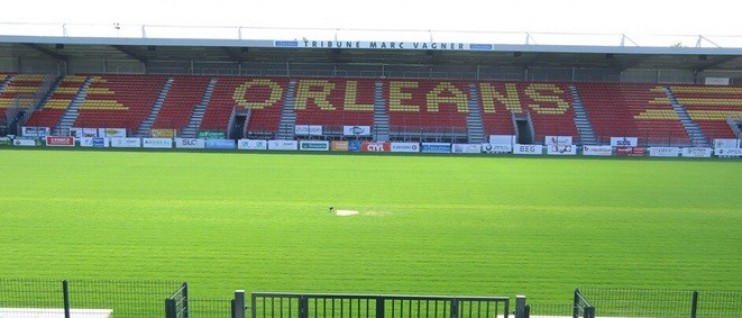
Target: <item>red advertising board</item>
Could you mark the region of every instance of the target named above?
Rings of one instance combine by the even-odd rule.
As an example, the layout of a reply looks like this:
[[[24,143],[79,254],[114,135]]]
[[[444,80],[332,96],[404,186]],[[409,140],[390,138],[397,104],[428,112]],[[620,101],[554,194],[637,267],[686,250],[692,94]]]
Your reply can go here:
[[[646,152],[646,148],[644,147],[619,146],[617,146],[616,148],[615,146],[616,152],[616,156],[623,157],[641,157],[645,156]]]
[[[55,146],[70,147],[74,146],[74,137],[68,136],[47,136],[46,139],[46,145],[49,146]]]
[[[378,142],[363,142],[361,145],[361,151],[364,152],[390,152],[390,143]]]

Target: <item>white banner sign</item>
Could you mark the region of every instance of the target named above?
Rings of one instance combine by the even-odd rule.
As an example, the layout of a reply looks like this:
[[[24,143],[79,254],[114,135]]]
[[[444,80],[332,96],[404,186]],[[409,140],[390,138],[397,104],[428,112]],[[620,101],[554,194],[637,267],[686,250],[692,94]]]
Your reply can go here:
[[[173,140],[170,138],[143,138],[142,141],[143,148],[158,148],[162,149],[173,148]]]
[[[32,139],[14,139],[13,141],[13,145],[16,146],[36,146],[36,141]]]
[[[98,131],[98,136],[101,137],[107,137],[111,138],[116,137],[122,138],[127,137],[126,129],[124,128],[99,128]]]
[[[271,150],[294,150],[294,151],[298,149],[298,142],[293,140],[269,140],[268,143],[268,149]]]
[[[81,137],[80,140],[80,146],[83,147],[100,147],[104,148],[109,146],[110,143],[109,138],[97,137]]]
[[[682,152],[681,152],[683,157],[707,158],[708,158],[712,157],[713,149],[714,148],[696,147],[685,147],[687,148],[682,148]]]
[[[740,148],[740,140],[736,139],[714,139],[714,148]]]
[[[515,144],[513,148],[513,153],[516,154],[536,155],[540,155],[543,154],[543,146],[541,145],[533,145],[519,144]]]
[[[724,77],[708,77],[706,78],[705,79],[705,84],[708,85],[715,85],[726,86],[730,85],[730,78]]]
[[[247,139],[239,139],[237,145],[237,149],[242,150],[267,150],[268,148],[268,142],[265,140],[255,139],[257,140]]]
[[[94,137],[98,137],[98,129],[96,128],[71,128],[70,130],[71,136],[76,137],[74,138]]]
[[[347,136],[370,136],[371,134],[371,127],[369,126],[344,126],[344,135]]]
[[[412,153],[416,153],[420,152],[420,144],[418,143],[408,143],[396,142],[392,142],[391,145],[391,152],[399,152]]]
[[[513,149],[512,145],[500,145],[486,144],[482,144],[481,147],[483,153],[494,154],[501,154],[512,153]]]
[[[22,136],[27,137],[45,137],[49,135],[50,128],[46,127],[24,127],[26,126],[22,127]]]
[[[304,136],[310,135],[317,136],[321,136],[322,134],[322,126],[318,125],[296,125],[295,128],[295,135]]]
[[[576,155],[577,153],[577,146],[575,145],[561,145],[553,144],[555,145],[551,145],[547,146],[547,154],[550,155]]]
[[[516,140],[516,136],[512,135],[490,135],[489,138],[489,144],[496,145],[509,145],[511,146],[516,143],[515,140]]]
[[[204,139],[192,138],[174,138],[174,143],[176,148],[187,149],[204,149],[205,147],[205,141]]]
[[[140,148],[141,146],[141,142],[140,138],[129,138],[113,137],[115,138],[110,138],[110,146],[114,148]]]
[[[649,150],[649,156],[652,157],[678,157],[680,154],[680,148],[676,147],[650,147]]]
[[[463,154],[477,154],[481,153],[482,149],[481,145],[479,144],[453,144],[452,147],[452,153]]]
[[[554,145],[571,145],[573,144],[573,140],[572,136],[546,136],[544,141],[545,145],[549,146]]]
[[[638,138],[636,137],[611,137],[611,146],[630,146],[634,147],[638,146]]]
[[[719,157],[738,157],[742,156],[742,149],[740,148],[715,148],[714,151],[715,155]]]
[[[611,146],[593,146],[585,145],[582,149],[582,154],[586,156],[612,156],[613,152],[613,147]]]

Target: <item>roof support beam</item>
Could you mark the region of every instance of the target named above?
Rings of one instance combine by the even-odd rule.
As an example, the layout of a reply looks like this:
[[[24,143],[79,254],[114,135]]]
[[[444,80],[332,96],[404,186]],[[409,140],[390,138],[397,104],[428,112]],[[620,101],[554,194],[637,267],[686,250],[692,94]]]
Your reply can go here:
[[[40,52],[51,57],[56,60],[62,62],[66,62],[68,61],[68,57],[58,53],[54,51],[44,47],[38,44],[32,43],[23,43],[23,45]]]
[[[147,59],[143,56],[124,46],[118,45],[112,45],[111,47],[128,56],[132,58],[137,60],[143,64],[147,64]]]

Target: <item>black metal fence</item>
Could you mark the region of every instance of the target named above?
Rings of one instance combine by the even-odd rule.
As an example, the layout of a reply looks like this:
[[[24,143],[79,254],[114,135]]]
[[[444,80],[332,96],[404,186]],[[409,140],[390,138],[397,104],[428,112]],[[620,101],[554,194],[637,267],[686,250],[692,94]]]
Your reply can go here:
[[[582,289],[581,293],[597,310],[601,316],[644,317],[680,317],[703,318],[709,317],[716,318],[733,318],[742,317],[742,290],[736,291],[699,291],[665,290],[619,289]]]
[[[39,309],[65,309],[67,315],[69,310],[84,309],[110,309],[116,318],[140,318],[165,317],[165,308],[163,301],[181,287],[181,283],[171,282],[99,280],[72,280],[68,281],[33,279],[0,279],[0,308]]]
[[[250,318],[266,317],[294,317],[298,318],[321,317],[325,318],[334,317],[372,317],[376,318],[393,317],[433,317],[450,318],[467,317],[472,318],[495,317],[509,317],[509,297],[454,297],[432,296],[380,295],[336,294],[306,294],[284,293],[253,293],[251,298],[250,311]]]

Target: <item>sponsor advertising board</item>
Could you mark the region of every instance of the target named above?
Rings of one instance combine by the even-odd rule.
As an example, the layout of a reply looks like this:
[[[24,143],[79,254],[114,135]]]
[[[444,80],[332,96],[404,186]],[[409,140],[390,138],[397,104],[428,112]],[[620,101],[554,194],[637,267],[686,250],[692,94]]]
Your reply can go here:
[[[271,150],[277,150],[296,151],[298,148],[298,142],[293,140],[269,140],[268,143],[268,149]]]
[[[134,138],[118,137],[114,137],[109,139],[110,141],[110,146],[113,148],[140,148],[141,146],[141,142],[140,138]]]
[[[739,148],[740,146],[740,140],[736,139],[714,139],[714,148]]]
[[[421,146],[421,152],[426,153],[451,153],[451,144],[447,143],[422,143]]]
[[[123,138],[127,137],[127,132],[125,128],[100,128],[99,127],[97,136],[99,137],[118,138]]]
[[[199,131],[197,137],[200,139],[224,139],[226,134],[222,131],[216,130],[205,130],[203,131]]]
[[[173,140],[170,138],[143,138],[142,140],[142,144],[144,148],[155,148],[164,149],[173,148]]]
[[[177,148],[186,149],[204,149],[205,147],[205,141],[204,139],[192,138],[174,138],[175,147]]]
[[[638,138],[636,137],[611,137],[611,143],[610,145],[615,147],[622,146],[630,146],[634,147],[638,146]]]
[[[0,137],[0,146],[3,146],[10,145],[10,138],[8,137]]]
[[[109,142],[108,138],[98,137],[83,137],[81,138],[80,139],[80,146],[83,147],[88,147],[103,148],[108,147],[109,143]]]
[[[370,136],[371,134],[371,127],[369,126],[344,126],[344,135],[347,136]]]
[[[502,145],[486,144],[482,144],[481,147],[483,153],[494,154],[501,154],[512,153],[513,149],[512,145]]]
[[[389,152],[391,147],[390,143],[380,142],[362,142],[361,145],[361,151],[364,152]]]
[[[549,146],[554,145],[571,145],[573,144],[573,140],[572,136],[546,136],[544,141],[545,145]]]
[[[28,127],[24,126],[23,128],[22,126],[22,136],[27,137],[43,137],[41,138],[48,136],[49,134],[50,129],[47,127]]]
[[[714,151],[715,155],[719,157],[738,157],[742,156],[742,149],[740,148],[715,148]]]
[[[490,135],[489,138],[489,144],[496,145],[509,145],[511,146],[516,143],[515,140],[516,140],[516,136],[512,135]]]
[[[71,128],[70,130],[70,134],[72,137],[79,138],[94,137],[98,137],[98,129],[96,128]]]
[[[46,139],[46,145],[52,147],[72,147],[76,144],[75,143],[74,137],[68,136],[47,136]]]
[[[318,125],[295,125],[295,135],[302,136],[312,135],[313,136],[321,136],[323,131],[323,130],[322,126]]]
[[[17,138],[13,140],[13,145],[16,146],[35,146],[37,145],[37,141],[33,139]]]
[[[646,152],[646,148],[642,147],[622,146],[617,146],[619,147],[615,147],[615,155],[621,157],[641,157],[645,156]]]
[[[652,157],[678,157],[680,154],[680,148],[676,147],[650,147],[649,149],[648,147],[649,156]]]
[[[258,139],[240,139],[237,143],[237,149],[242,150],[267,150],[268,148],[268,143],[266,140]]]
[[[235,140],[229,139],[206,139],[205,142],[205,149],[209,149],[235,150],[236,144]]]
[[[149,134],[150,137],[155,138],[173,138],[177,137],[177,130],[175,129],[150,129]]]
[[[482,149],[480,144],[453,144],[452,147],[452,153],[461,154],[477,154],[481,153]]]
[[[391,143],[391,149],[390,147],[391,152],[413,153],[419,153],[420,151],[420,144],[418,143],[395,142],[394,142]]]
[[[706,77],[704,83],[707,85],[713,85],[726,86],[730,85],[730,78],[726,77]]]
[[[513,148],[513,153],[516,154],[535,155],[539,155],[543,154],[543,147],[544,146],[540,145],[515,144]]]
[[[713,148],[699,147],[686,147],[681,150],[682,157],[706,158],[710,158],[711,157],[713,152]]]
[[[594,146],[586,145],[582,147],[582,154],[586,156],[612,156],[613,154],[613,147],[611,146]]]
[[[299,150],[302,151],[329,151],[330,149],[330,142],[328,141],[313,141],[303,140],[299,142]]]
[[[546,146],[548,155],[576,155],[577,153],[577,148],[579,148],[575,145],[567,144],[568,145],[562,144],[551,144],[553,145]]]
[[[347,141],[343,141],[333,140],[335,141],[331,141],[330,148],[331,151],[336,152],[348,152],[349,150],[349,142]]]
[[[360,152],[362,147],[362,143],[361,142],[357,140],[352,140],[354,141],[349,141],[348,150],[348,151],[353,152]]]

